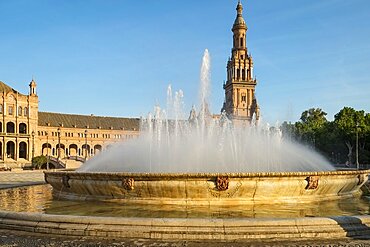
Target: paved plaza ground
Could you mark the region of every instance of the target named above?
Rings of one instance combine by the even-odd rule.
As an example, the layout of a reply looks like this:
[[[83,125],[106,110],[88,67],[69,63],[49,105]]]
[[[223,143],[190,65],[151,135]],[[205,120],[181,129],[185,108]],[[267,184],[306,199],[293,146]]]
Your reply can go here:
[[[229,247],[256,246],[323,246],[328,247],[351,246],[355,247],[370,246],[370,240],[354,240],[350,239],[342,240],[331,240],[319,241],[315,240],[293,241],[261,241],[248,242],[242,241],[225,242],[213,241],[168,241],[140,239],[112,239],[108,240],[104,239],[96,239],[84,237],[82,238],[63,236],[54,236],[39,234],[34,234],[22,232],[17,232],[6,230],[0,230],[0,246],[3,247],[17,246],[22,247],[36,246],[51,247],[70,247],[74,246],[83,247],[109,247],[126,246],[149,247],[161,246],[166,247],[194,247],[203,246],[220,247],[224,246]]]
[[[75,246],[92,247],[103,246],[101,247],[134,246],[142,247],[149,246],[159,246],[178,247],[185,246],[189,247],[200,246],[212,246],[216,247],[227,246],[232,246],[236,247],[245,246],[334,246],[352,246],[357,247],[366,246],[370,246],[370,235],[368,240],[364,239],[360,240],[356,239],[328,240],[309,240],[267,241],[255,241],[251,242],[239,241],[226,242],[212,241],[169,241],[138,239],[101,239],[85,237],[62,236],[58,236],[6,230],[0,230],[0,247],[36,247],[40,246],[47,247],[51,246],[56,247],[70,247]],[[11,172],[0,172],[0,189],[44,183],[43,171],[13,171]]]
[[[14,170],[16,171],[1,171],[0,174],[0,189],[16,187],[23,186],[39,184],[45,183],[44,178],[43,171],[38,170],[32,171]]]

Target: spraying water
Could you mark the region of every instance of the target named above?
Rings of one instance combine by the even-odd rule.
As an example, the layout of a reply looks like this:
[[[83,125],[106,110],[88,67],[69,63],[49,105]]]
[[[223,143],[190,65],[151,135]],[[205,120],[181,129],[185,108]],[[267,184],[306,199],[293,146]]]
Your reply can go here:
[[[283,139],[278,126],[271,127],[267,124],[251,125],[250,127],[238,128],[223,114],[218,118],[213,118],[209,111],[210,65],[210,57],[207,49],[205,50],[202,62],[200,80],[200,110],[198,115],[195,107],[192,108],[189,119],[185,120],[186,115],[184,111],[183,93],[180,89],[173,95],[172,86],[167,87],[167,109],[163,110],[159,106],[155,107],[154,112],[149,114],[147,118],[141,120],[141,133],[137,139],[126,141],[115,145],[109,149],[94,157],[79,168],[78,171],[89,172],[115,172],[194,173],[203,172],[207,173],[270,172],[303,171],[312,171],[335,170],[323,157],[302,145]]]
[[[199,89],[200,97],[200,119],[203,120],[208,113],[209,115],[209,104],[210,84],[210,56],[208,50],[209,49],[206,49],[203,56],[201,68],[200,79],[200,91]]]

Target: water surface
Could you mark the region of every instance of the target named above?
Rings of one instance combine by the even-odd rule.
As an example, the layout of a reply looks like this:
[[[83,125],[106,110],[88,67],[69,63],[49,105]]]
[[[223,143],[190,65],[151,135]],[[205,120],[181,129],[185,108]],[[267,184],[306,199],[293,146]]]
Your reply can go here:
[[[370,197],[344,199],[340,200],[310,204],[282,204],[266,205],[256,204],[241,206],[200,206],[156,205],[133,205],[121,203],[103,202],[94,202],[57,200],[52,198],[52,187],[47,184],[43,185],[31,186],[0,190],[0,210],[20,212],[35,212],[48,214],[86,216],[119,217],[181,218],[275,218],[310,217],[327,217],[343,215],[349,216],[356,215],[370,215]]]

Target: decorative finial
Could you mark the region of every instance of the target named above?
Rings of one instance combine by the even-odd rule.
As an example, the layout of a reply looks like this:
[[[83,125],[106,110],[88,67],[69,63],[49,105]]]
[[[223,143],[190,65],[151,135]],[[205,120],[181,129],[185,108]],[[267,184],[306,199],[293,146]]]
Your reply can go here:
[[[237,8],[236,8],[238,16],[241,16],[242,14],[243,8],[241,2],[241,0],[238,0]]]

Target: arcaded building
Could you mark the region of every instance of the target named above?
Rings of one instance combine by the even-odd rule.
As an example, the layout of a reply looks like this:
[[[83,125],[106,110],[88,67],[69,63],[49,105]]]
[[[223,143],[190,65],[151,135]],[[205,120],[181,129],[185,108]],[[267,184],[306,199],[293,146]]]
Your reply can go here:
[[[38,114],[38,98],[36,94],[36,83],[32,80],[30,84],[30,91],[28,95],[22,94],[0,81],[0,92],[2,96],[0,104],[0,113],[1,117],[0,126],[1,133],[0,134],[0,158],[1,162],[18,163],[20,164],[29,162],[31,158],[30,154],[31,146],[31,132],[37,130]]]
[[[107,117],[88,115],[78,115],[57,113],[43,112],[38,112],[38,98],[36,90],[37,84],[33,79],[29,85],[29,94],[23,94],[0,81],[0,92],[2,96],[0,104],[0,114],[1,118],[0,125],[0,165],[11,167],[21,167],[29,165],[33,157],[43,155],[50,156],[50,162],[59,161],[65,165],[86,160],[98,153],[107,148],[113,143],[133,138],[139,135],[139,126],[140,119],[136,118],[129,118]]]

